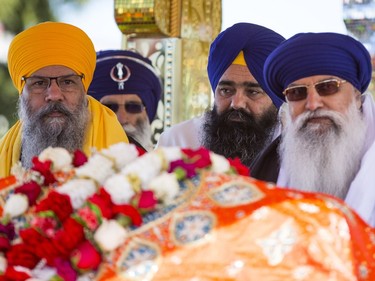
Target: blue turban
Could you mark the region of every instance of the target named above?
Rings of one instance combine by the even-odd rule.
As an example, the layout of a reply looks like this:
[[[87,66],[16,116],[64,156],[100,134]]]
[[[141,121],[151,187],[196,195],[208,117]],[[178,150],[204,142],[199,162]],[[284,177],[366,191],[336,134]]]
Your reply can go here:
[[[266,89],[270,94],[286,100],[282,93],[290,84],[299,79],[316,75],[331,75],[336,76],[348,81],[357,89],[362,93],[366,90],[370,82],[372,73],[371,58],[369,53],[365,47],[361,43],[350,36],[336,33],[299,33],[285,41],[276,48],[267,59],[264,68],[264,76],[267,84]]]
[[[261,87],[265,90],[265,84],[263,76],[263,69],[264,63],[267,57],[279,44],[285,40],[281,35],[265,27],[249,23],[238,23],[220,33],[210,46],[207,69],[209,78],[213,92],[215,92],[218,83],[221,77],[240,52],[243,51],[246,63],[250,71]],[[280,106],[282,102],[278,97],[270,97],[277,108]]]
[[[162,91],[162,84],[160,78],[153,67],[150,60],[133,51],[119,50],[107,50],[97,52],[97,56],[96,67],[93,80],[87,93],[98,100],[107,95],[130,94],[135,94],[139,96],[145,106],[150,122],[154,119]]]

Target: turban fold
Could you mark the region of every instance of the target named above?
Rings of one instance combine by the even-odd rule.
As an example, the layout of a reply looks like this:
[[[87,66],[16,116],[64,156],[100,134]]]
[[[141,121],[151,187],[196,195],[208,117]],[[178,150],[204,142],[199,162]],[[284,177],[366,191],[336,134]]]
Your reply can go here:
[[[218,83],[221,77],[227,69],[233,62],[242,50],[248,68],[261,87],[265,90],[265,84],[263,76],[263,69],[264,63],[267,57],[279,44],[285,40],[281,35],[265,27],[249,23],[238,23],[220,33],[210,46],[207,69],[212,89],[215,92]],[[277,108],[280,106],[282,102],[278,97],[270,97]]]
[[[266,89],[270,95],[277,96],[285,100],[285,96],[281,93],[293,82],[302,78],[317,75],[331,75],[339,77],[346,80],[362,93],[366,90],[370,82],[372,73],[371,58],[369,53],[364,45],[350,36],[336,33],[300,33],[295,35],[281,44],[275,49],[267,59],[264,68],[264,75],[266,82]]]
[[[155,69],[152,65],[150,60],[133,51],[121,50],[105,50],[97,53],[96,69],[94,73],[93,81],[89,89],[88,94],[100,101],[102,97],[107,95],[130,94],[134,94],[138,95],[144,104],[150,121],[154,119],[162,91],[162,84],[160,78]]]
[[[68,67],[78,74],[84,74],[83,83],[86,91],[91,81],[95,67],[96,55],[93,43],[86,33],[80,29],[70,24],[54,22],[44,22],[29,28],[15,36],[9,47],[8,58],[8,69],[13,83],[21,94],[25,82],[20,79],[24,76],[29,76],[41,68],[52,65],[60,65]]]

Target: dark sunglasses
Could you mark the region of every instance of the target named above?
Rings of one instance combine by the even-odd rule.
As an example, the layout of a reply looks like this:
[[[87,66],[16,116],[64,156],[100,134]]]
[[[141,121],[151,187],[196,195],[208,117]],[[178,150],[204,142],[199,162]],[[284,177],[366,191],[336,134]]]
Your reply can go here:
[[[344,80],[334,79],[329,79],[327,80],[321,81],[311,85],[298,85],[289,87],[284,90],[283,93],[286,97],[288,101],[299,101],[303,100],[307,98],[308,91],[308,87],[312,86],[315,87],[316,92],[321,96],[328,96],[337,93],[339,90],[340,85],[348,81]]]
[[[124,106],[126,112],[129,113],[134,114],[141,113],[145,108],[145,106],[143,104],[134,102],[131,102],[123,104],[111,103],[102,103],[116,113],[118,111],[119,107],[120,106]]]

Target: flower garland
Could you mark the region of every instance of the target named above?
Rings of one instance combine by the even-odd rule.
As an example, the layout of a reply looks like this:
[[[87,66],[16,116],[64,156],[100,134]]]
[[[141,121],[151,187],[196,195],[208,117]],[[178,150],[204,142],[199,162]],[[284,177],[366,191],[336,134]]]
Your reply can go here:
[[[142,226],[144,214],[151,212],[172,202],[179,192],[179,181],[192,178],[202,170],[209,169],[215,172],[249,175],[249,170],[236,159],[227,159],[203,148],[196,150],[176,148],[159,148],[152,152],[144,154],[131,144],[120,143],[100,151],[95,151],[89,159],[80,150],[71,154],[63,148],[48,148],[32,160],[33,165],[31,169],[27,170],[18,165],[12,168],[18,184],[9,194],[3,207],[0,225],[0,272],[0,280],[26,280],[32,278],[38,280],[82,280],[95,273],[111,252],[125,242],[130,227]]]

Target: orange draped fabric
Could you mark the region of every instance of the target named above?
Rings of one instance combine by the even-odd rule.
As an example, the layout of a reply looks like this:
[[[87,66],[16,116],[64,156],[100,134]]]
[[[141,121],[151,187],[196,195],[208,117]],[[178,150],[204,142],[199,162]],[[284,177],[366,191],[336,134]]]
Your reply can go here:
[[[111,262],[102,267],[99,276],[99,280],[164,280],[217,280],[260,280],[264,281],[285,280],[332,280],[375,280],[375,231],[369,226],[343,202],[330,196],[276,188],[270,184],[246,177],[212,174],[203,175],[198,187],[190,186],[181,196],[175,209],[132,231],[126,243],[116,251]]]

